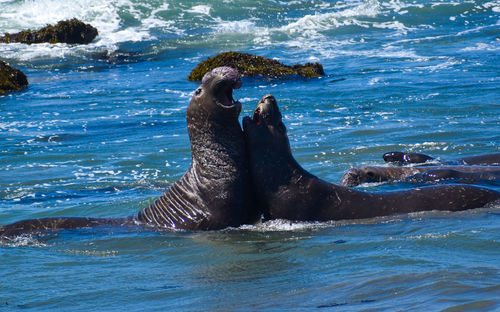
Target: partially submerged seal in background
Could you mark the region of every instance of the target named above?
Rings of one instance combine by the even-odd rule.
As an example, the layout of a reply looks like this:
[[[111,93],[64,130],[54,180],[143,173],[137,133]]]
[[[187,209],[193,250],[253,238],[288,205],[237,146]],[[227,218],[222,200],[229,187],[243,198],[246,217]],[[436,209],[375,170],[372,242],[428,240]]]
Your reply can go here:
[[[402,166],[404,167],[387,167],[371,166],[351,169],[345,172],[340,181],[341,185],[350,187],[369,182],[408,182],[412,183],[431,182],[486,183],[497,183],[500,179],[500,153],[487,154],[483,155],[465,157],[454,160],[442,161],[437,162],[435,158],[424,154],[416,153],[394,152],[388,152],[383,155],[384,161],[393,164]],[[416,166],[403,166],[409,164],[425,164]]]
[[[389,152],[382,155],[385,162],[393,163],[401,165],[408,164],[417,164],[424,163],[430,161],[434,161],[434,158],[425,154],[417,153],[393,152]],[[444,161],[439,161],[440,164],[461,165],[500,165],[500,153],[494,153],[482,155],[465,157],[454,160]]]
[[[341,178],[340,185],[348,187],[357,186],[364,183],[399,182],[417,183],[424,182],[455,182],[464,183],[491,182],[493,183],[500,180],[500,167],[490,166],[423,166],[401,167],[392,167],[366,166],[368,167],[353,168],[345,172]]]
[[[113,225],[121,226],[126,225],[145,224],[154,227],[193,230],[214,230],[232,226],[238,226],[251,220],[250,210],[254,209],[252,202],[250,177],[243,133],[238,120],[242,105],[233,99],[232,91],[242,86],[239,72],[229,67],[219,67],[206,74],[203,79],[200,87],[196,89],[187,109],[186,115],[192,154],[192,162],[189,170],[149,207],[137,213],[135,217],[113,219],[101,218],[50,218],[23,220],[6,226],[0,226],[0,236],[10,236],[28,232]]]
[[[401,213],[430,210],[440,210],[455,211],[481,207],[500,198],[500,193],[489,189],[462,185],[434,186],[412,189],[414,190],[374,193],[362,192],[326,182],[306,171],[299,165],[292,155],[285,125],[282,121],[282,117],[275,99],[272,95],[266,95],[259,102],[253,116],[244,118],[243,125],[249,156],[254,188],[258,202],[264,210],[266,219],[284,219],[302,221],[320,221],[365,218]]]

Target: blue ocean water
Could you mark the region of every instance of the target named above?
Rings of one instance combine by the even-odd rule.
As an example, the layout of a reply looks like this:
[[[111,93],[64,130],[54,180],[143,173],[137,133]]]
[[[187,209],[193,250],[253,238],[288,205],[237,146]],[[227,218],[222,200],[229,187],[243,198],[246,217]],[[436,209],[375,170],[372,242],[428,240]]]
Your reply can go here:
[[[28,218],[60,216],[118,217],[131,215],[148,205],[187,170],[191,160],[184,113],[196,84],[185,79],[198,62],[223,51],[247,52],[290,63],[321,62],[327,75],[318,79],[295,78],[276,80],[243,78],[243,87],[234,93],[243,105],[242,116],[250,115],[261,96],[271,92],[277,98],[286,122],[294,156],[308,170],[327,181],[338,182],[346,169],[368,165],[384,165],[381,154],[395,150],[422,152],[445,160],[500,151],[500,1],[401,1],[397,0],[339,1],[304,0],[290,1],[252,0],[199,1],[133,0],[98,1],[94,0],[0,0],[0,33],[18,31],[76,17],[98,28],[100,36],[88,46],[0,44],[0,59],[25,71],[31,84],[27,90],[0,97],[0,225]],[[430,212],[363,220],[322,223],[292,223],[284,219],[215,232],[136,233],[119,229],[67,231],[37,239],[25,237],[0,244],[0,309],[14,309],[80,311],[257,311],[500,311],[500,205],[491,207],[455,213]],[[384,191],[415,187],[407,184],[367,184],[357,188],[369,191]],[[500,185],[488,184],[489,188],[500,190]]]

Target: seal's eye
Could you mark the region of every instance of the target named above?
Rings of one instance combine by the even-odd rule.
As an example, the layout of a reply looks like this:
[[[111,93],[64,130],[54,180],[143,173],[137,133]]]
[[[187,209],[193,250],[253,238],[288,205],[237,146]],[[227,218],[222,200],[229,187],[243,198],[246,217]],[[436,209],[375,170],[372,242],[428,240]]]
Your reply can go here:
[[[200,88],[196,89],[194,93],[195,95],[199,95],[202,91],[202,90],[203,89]]]

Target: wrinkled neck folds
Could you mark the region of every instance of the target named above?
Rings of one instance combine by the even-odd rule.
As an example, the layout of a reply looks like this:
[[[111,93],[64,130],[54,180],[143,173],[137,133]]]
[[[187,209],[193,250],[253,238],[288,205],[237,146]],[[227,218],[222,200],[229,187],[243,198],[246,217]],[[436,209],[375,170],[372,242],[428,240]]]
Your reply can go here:
[[[243,134],[237,120],[233,122],[229,122],[225,124],[210,124],[210,126],[202,127],[204,126],[191,125],[189,130],[191,139],[192,160],[193,166],[202,167],[204,173],[210,175],[214,174],[217,177],[234,174],[235,168],[240,168],[241,164],[244,160],[244,143]]]

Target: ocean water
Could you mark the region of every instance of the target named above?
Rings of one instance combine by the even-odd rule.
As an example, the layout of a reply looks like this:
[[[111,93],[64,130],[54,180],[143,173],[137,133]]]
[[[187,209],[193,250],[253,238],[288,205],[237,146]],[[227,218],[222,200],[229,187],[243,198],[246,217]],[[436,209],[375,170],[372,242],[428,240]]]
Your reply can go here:
[[[338,182],[344,171],[357,166],[383,165],[382,153],[395,150],[423,152],[444,160],[500,151],[500,1],[407,1],[235,0],[211,1],[121,0],[102,1],[90,0],[0,0],[0,33],[20,31],[75,17],[95,26],[101,35],[87,46],[0,44],[0,59],[26,72],[30,83],[29,89],[0,97],[0,225],[28,218],[63,216],[119,217],[131,215],[148,205],[187,170],[191,159],[184,114],[196,84],[185,79],[198,62],[223,51],[247,52],[290,63],[321,62],[327,75],[318,79],[289,78],[277,80],[243,78],[243,87],[234,93],[243,105],[242,116],[250,115],[261,96],[270,92],[277,98],[285,120],[294,156],[308,170],[327,181]],[[296,223],[280,220],[210,232],[137,232],[118,229],[66,231],[37,238],[27,236],[0,243],[0,310],[65,311],[351,311],[500,311],[500,204],[459,213],[429,212],[372,219],[321,223]],[[357,188],[368,191],[388,191],[416,187],[408,184],[367,184]],[[499,184],[482,185],[500,191]]]

